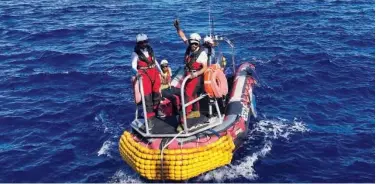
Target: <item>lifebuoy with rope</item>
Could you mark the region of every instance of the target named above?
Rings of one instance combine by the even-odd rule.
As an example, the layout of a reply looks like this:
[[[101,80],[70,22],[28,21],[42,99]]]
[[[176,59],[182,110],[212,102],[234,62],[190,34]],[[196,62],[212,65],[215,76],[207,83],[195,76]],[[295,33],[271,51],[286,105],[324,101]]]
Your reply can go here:
[[[228,94],[228,86],[226,77],[221,68],[219,64],[213,64],[208,67],[204,74],[204,87],[205,91],[211,99],[212,98],[220,98]]]

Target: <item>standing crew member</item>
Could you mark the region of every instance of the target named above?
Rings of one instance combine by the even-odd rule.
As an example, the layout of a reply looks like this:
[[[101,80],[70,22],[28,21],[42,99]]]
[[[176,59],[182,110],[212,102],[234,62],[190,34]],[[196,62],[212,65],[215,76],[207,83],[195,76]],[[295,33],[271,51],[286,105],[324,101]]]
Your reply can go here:
[[[147,117],[149,124],[150,129],[153,125],[151,121],[155,116],[155,112],[157,109],[160,102],[161,97],[160,90],[161,83],[160,78],[160,72],[161,70],[159,65],[155,58],[154,53],[152,47],[148,43],[148,38],[146,34],[140,34],[136,35],[136,41],[137,43],[132,54],[132,68],[137,74],[142,76],[143,87],[146,107]]]
[[[215,62],[216,62],[215,57],[216,57],[215,53],[215,49],[214,48],[216,45],[212,37],[208,36],[205,36],[203,40],[204,42],[202,45],[208,57],[207,66],[209,66]],[[174,21],[174,26],[176,29],[180,38],[187,44],[188,44],[188,41],[183,31],[180,27],[179,22],[176,18]]]
[[[202,84],[203,76],[204,73],[207,68],[207,59],[208,61],[207,55],[204,50],[200,45],[201,36],[197,33],[192,33],[188,41],[189,44],[186,50],[185,55],[185,77],[190,75],[190,79],[186,82],[185,91],[187,99],[186,102],[192,101],[193,99],[197,98],[197,91],[201,88]],[[187,106],[186,113],[187,111],[187,118],[200,117],[199,108],[199,104],[197,101],[195,111],[192,111],[192,105]]]
[[[185,91],[185,102],[187,103],[197,98],[197,91],[201,88],[202,84],[202,78],[203,74],[207,68],[208,57],[203,48],[200,44],[201,36],[197,33],[191,33],[188,41],[179,26],[175,26],[179,35],[188,46],[185,53],[185,77],[190,75],[190,79],[186,83],[184,91]],[[192,111],[193,105],[187,106],[186,111],[187,119],[192,118],[200,117],[199,106],[199,102],[195,102],[195,111]],[[178,133],[184,129],[180,124],[177,128]]]

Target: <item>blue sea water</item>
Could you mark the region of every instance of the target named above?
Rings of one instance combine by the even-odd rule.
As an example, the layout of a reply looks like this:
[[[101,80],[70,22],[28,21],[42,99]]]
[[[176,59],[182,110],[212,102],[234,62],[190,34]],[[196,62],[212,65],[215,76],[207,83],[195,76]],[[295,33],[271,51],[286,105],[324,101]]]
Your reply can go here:
[[[375,27],[374,2],[366,0],[352,1],[348,0],[256,1],[242,1],[224,2],[219,0],[205,1],[160,0],[139,2],[108,0],[104,1],[94,0],[2,0],[0,6],[0,182],[147,182],[123,162],[118,152],[118,138],[127,129],[134,115],[134,107],[130,82],[131,71],[130,56],[135,43],[135,34],[142,32],[148,34],[158,60],[167,59],[174,70],[181,65],[185,49],[171,22],[177,17],[186,33],[199,32],[203,36],[208,33],[208,10],[210,6],[215,26],[215,33],[224,35],[234,42],[237,62],[252,61],[255,65],[261,84],[255,91],[259,118],[250,131],[244,144],[235,154],[231,165],[220,168],[187,181],[190,182],[375,182]]]

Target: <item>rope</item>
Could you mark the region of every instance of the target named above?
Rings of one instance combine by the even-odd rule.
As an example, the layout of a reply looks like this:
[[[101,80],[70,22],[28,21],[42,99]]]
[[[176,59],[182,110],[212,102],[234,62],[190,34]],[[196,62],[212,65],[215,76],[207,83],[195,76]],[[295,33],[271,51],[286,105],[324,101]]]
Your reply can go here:
[[[220,138],[220,136],[218,132],[212,129],[209,129],[207,130],[211,132],[219,138]]]
[[[183,134],[183,131],[179,132],[174,138],[173,136],[173,140],[172,138],[168,143],[164,145],[161,151],[161,180],[162,178],[163,182],[165,182],[164,179],[164,175],[163,170],[164,172],[163,167],[164,169],[163,158],[163,153],[165,149],[168,145],[172,143],[172,141],[176,139],[182,132]]]

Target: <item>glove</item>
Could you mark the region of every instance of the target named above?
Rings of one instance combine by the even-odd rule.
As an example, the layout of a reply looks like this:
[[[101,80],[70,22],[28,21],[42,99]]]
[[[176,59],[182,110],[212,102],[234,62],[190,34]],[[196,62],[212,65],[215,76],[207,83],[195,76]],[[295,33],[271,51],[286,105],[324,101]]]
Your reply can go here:
[[[175,28],[178,30],[180,30],[179,22],[178,19],[175,19],[173,23]]]

